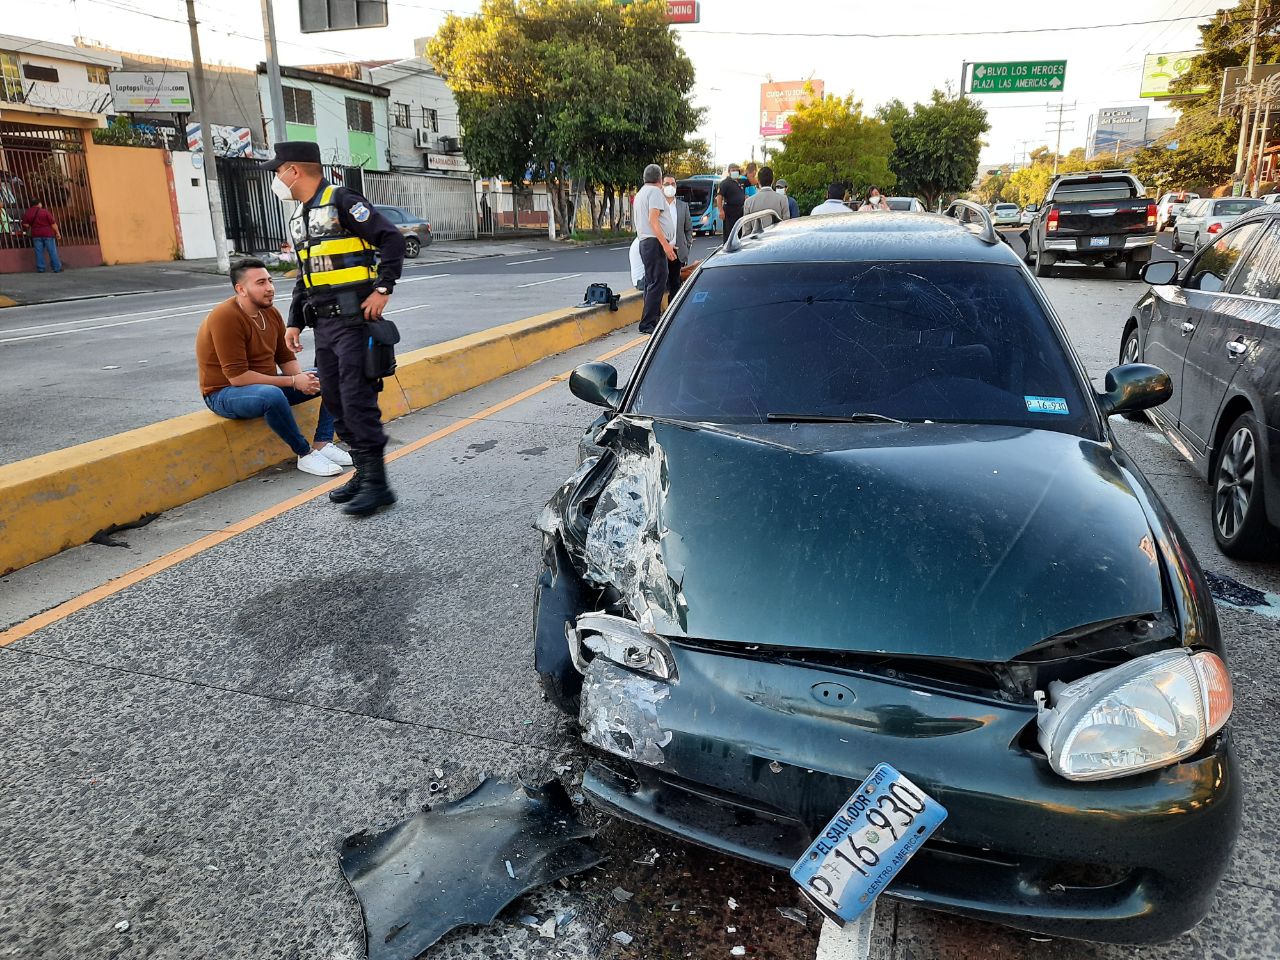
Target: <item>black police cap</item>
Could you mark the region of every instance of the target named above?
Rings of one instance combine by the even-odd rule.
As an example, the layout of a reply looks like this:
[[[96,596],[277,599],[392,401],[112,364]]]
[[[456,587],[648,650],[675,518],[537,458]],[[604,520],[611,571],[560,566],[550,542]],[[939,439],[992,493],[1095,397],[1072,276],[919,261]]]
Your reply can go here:
[[[288,163],[321,163],[321,154],[318,144],[310,141],[287,141],[274,143],[274,157],[264,165],[266,170],[273,171]]]

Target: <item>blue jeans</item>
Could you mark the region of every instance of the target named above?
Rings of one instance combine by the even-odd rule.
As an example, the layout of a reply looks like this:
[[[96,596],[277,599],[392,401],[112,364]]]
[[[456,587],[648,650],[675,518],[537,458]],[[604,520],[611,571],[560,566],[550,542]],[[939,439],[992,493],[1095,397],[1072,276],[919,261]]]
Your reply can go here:
[[[298,456],[305,456],[313,447],[302,436],[290,407],[315,398],[292,388],[282,388],[267,384],[253,384],[243,386],[228,386],[204,397],[206,405],[217,415],[230,419],[250,419],[263,418],[269,427],[281,437]],[[314,439],[315,443],[329,443],[334,437],[334,419],[321,403]]]
[[[61,272],[63,268],[57,250],[57,243],[54,237],[33,237],[36,272],[45,272],[45,260],[46,256],[54,272]]]

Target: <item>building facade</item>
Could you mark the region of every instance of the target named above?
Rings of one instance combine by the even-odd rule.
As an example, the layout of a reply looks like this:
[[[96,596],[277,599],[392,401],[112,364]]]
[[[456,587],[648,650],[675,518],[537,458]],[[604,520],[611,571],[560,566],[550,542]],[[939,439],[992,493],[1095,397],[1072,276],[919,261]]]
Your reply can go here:
[[[258,64],[258,91],[268,141],[308,140],[319,144],[323,163],[385,171],[388,167],[387,90],[370,83],[299,67],[281,66],[285,117],[282,124],[271,116],[271,100],[265,64]]]
[[[459,126],[457,105],[452,92],[445,80],[437,74],[425,58],[416,57],[371,67],[368,71],[369,81],[388,89],[390,164],[393,170],[469,178],[473,174],[462,155],[462,133]]]

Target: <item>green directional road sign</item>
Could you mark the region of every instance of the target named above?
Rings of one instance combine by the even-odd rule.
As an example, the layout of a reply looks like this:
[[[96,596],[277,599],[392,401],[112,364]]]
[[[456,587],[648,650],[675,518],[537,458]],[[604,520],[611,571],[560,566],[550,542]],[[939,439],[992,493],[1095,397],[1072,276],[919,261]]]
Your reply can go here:
[[[1065,82],[1066,60],[1051,60],[1046,61],[994,62],[975,62],[971,64],[969,92],[978,94],[993,93],[1048,93],[1061,92]]]

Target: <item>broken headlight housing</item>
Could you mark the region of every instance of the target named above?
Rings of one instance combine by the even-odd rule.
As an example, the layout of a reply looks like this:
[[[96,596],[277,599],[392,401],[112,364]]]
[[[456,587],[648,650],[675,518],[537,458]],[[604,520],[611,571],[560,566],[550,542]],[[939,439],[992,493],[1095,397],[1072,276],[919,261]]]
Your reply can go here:
[[[575,628],[571,628],[570,643],[584,646],[594,654],[628,669],[664,680],[676,680],[676,665],[669,646],[662,637],[642,631],[636,622],[604,613],[590,613],[579,617]],[[580,662],[580,656],[575,656],[575,663]]]
[[[1038,739],[1053,769],[1068,780],[1085,781],[1118,778],[1166,766],[1196,753],[1210,736],[1220,730],[1230,716],[1233,700],[1230,680],[1223,661],[1214,653],[1176,649],[1150,654],[1069,683],[1051,682],[1047,698],[1043,691],[1036,691]]]

